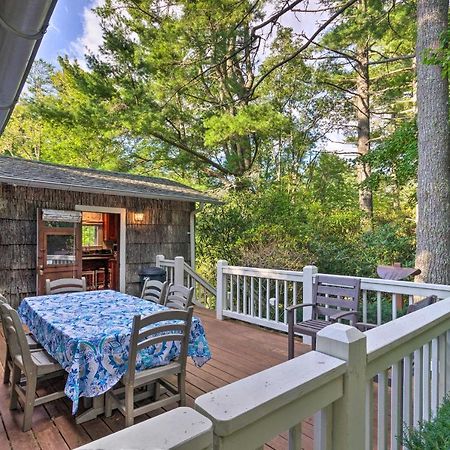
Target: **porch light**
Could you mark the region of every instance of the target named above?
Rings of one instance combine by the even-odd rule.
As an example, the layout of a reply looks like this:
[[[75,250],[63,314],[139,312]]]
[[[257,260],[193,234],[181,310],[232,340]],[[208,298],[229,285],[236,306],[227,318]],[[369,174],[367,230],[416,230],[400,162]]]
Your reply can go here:
[[[144,221],[144,213],[142,212],[135,212],[134,215],[134,221],[139,223]]]

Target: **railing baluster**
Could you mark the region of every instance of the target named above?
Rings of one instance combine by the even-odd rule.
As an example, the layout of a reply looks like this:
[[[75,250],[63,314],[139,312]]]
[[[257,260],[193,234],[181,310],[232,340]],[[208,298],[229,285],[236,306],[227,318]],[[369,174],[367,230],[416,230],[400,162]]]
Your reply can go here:
[[[237,303],[237,307],[236,312],[239,313],[241,312],[240,303],[240,275],[237,275],[236,278],[236,287]]]
[[[422,367],[423,373],[423,412],[422,419],[426,421],[430,420],[430,345],[426,343],[423,347],[423,363]]]
[[[254,307],[254,277],[250,277],[250,313],[253,318],[255,314]]]
[[[365,434],[365,450],[373,450],[373,430],[374,408],[374,402],[373,383],[374,385],[373,379],[367,380],[366,389],[366,418],[365,416],[366,421],[365,425],[366,429]]]
[[[367,290],[363,290],[362,292],[363,310],[363,322],[367,323]]]
[[[266,282],[266,318],[269,322],[270,318],[270,279],[267,279]]]
[[[286,309],[288,306],[288,283],[285,279],[284,284],[284,305],[283,316],[283,320],[286,325],[287,322],[287,318]]]
[[[377,436],[378,446],[378,450],[387,450],[388,440],[388,417],[387,413],[388,409],[388,372],[386,369],[385,371],[378,373],[378,409],[377,413],[378,419]]]
[[[450,331],[447,331],[445,335],[446,337],[446,359],[447,365],[446,363],[445,380],[446,392],[450,392]]]
[[[275,283],[275,321],[278,322],[279,320],[279,280],[276,280]]]
[[[233,311],[234,309],[234,277],[233,275],[229,275],[230,283],[230,311]]]
[[[423,400],[422,377],[422,347],[414,352],[414,388],[413,386],[414,394],[413,417],[413,426],[415,427],[419,425],[422,420],[422,404]]]
[[[381,325],[382,321],[382,305],[381,292],[379,291],[377,291],[377,324],[380,325]]]
[[[261,318],[262,318],[262,278],[259,277],[258,280],[258,317]]]
[[[392,320],[396,319],[397,317],[397,296],[396,294],[392,294],[391,298],[392,306]]]
[[[414,303],[414,297],[413,295],[409,295],[408,298],[408,304],[410,305]]]
[[[402,361],[399,361],[392,366],[391,373],[391,411],[390,450],[400,450],[400,445],[399,438],[402,434],[402,378],[403,372]]]
[[[243,296],[242,300],[243,304],[243,314],[246,315],[248,311],[247,305],[248,307],[247,288],[247,276],[244,275],[243,280]]]
[[[402,413],[403,417],[403,422],[408,428],[412,427],[412,360],[411,355],[406,355],[403,361],[403,411]]]
[[[438,337],[438,347],[439,361],[438,370],[439,375],[438,398],[438,406],[441,404],[445,397],[447,392],[446,389],[446,377],[447,365],[449,361],[447,360],[446,337],[444,333]]]
[[[302,427],[301,423],[289,429],[288,434],[288,450],[301,450],[302,448]]]
[[[439,403],[439,357],[440,357],[439,352],[438,339],[436,338],[431,341],[431,417],[435,417]]]

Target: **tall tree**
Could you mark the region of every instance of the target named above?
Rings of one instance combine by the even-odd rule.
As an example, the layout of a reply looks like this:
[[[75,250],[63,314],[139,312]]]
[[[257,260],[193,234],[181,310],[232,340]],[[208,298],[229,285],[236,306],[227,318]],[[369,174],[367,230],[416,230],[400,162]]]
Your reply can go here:
[[[418,0],[417,20],[418,24],[417,41],[417,91],[418,113],[418,151],[419,155],[417,196],[418,202],[417,233],[416,266],[422,270],[421,279],[427,282],[450,284],[450,160],[448,116],[449,112],[448,74],[441,65],[427,61],[427,57],[438,51],[442,39],[448,28],[449,0]]]

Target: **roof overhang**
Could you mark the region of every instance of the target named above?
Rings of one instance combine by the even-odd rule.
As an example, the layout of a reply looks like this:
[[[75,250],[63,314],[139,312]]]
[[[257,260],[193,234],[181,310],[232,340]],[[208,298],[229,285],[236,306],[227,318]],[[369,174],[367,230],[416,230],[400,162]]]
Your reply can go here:
[[[36,55],[42,39],[46,31],[57,0],[0,0],[0,136],[7,123],[18,100]]]
[[[222,202],[211,197],[205,196],[199,196],[186,194],[166,193],[153,193],[146,194],[142,192],[130,190],[131,189],[123,190],[107,188],[91,187],[73,184],[66,184],[55,182],[54,183],[47,181],[46,182],[28,179],[20,179],[16,177],[12,177],[0,176],[0,183],[3,183],[15,186],[21,186],[37,188],[60,190],[67,191],[84,192],[94,194],[110,195],[160,200],[179,201],[184,202],[201,203],[222,204]]]

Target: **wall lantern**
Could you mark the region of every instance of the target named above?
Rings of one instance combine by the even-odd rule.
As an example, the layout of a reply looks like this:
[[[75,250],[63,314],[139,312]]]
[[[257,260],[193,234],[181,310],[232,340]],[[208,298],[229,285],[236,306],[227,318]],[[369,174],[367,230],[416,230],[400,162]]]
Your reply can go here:
[[[142,212],[134,212],[134,220],[136,223],[140,223],[144,221],[144,213]]]

